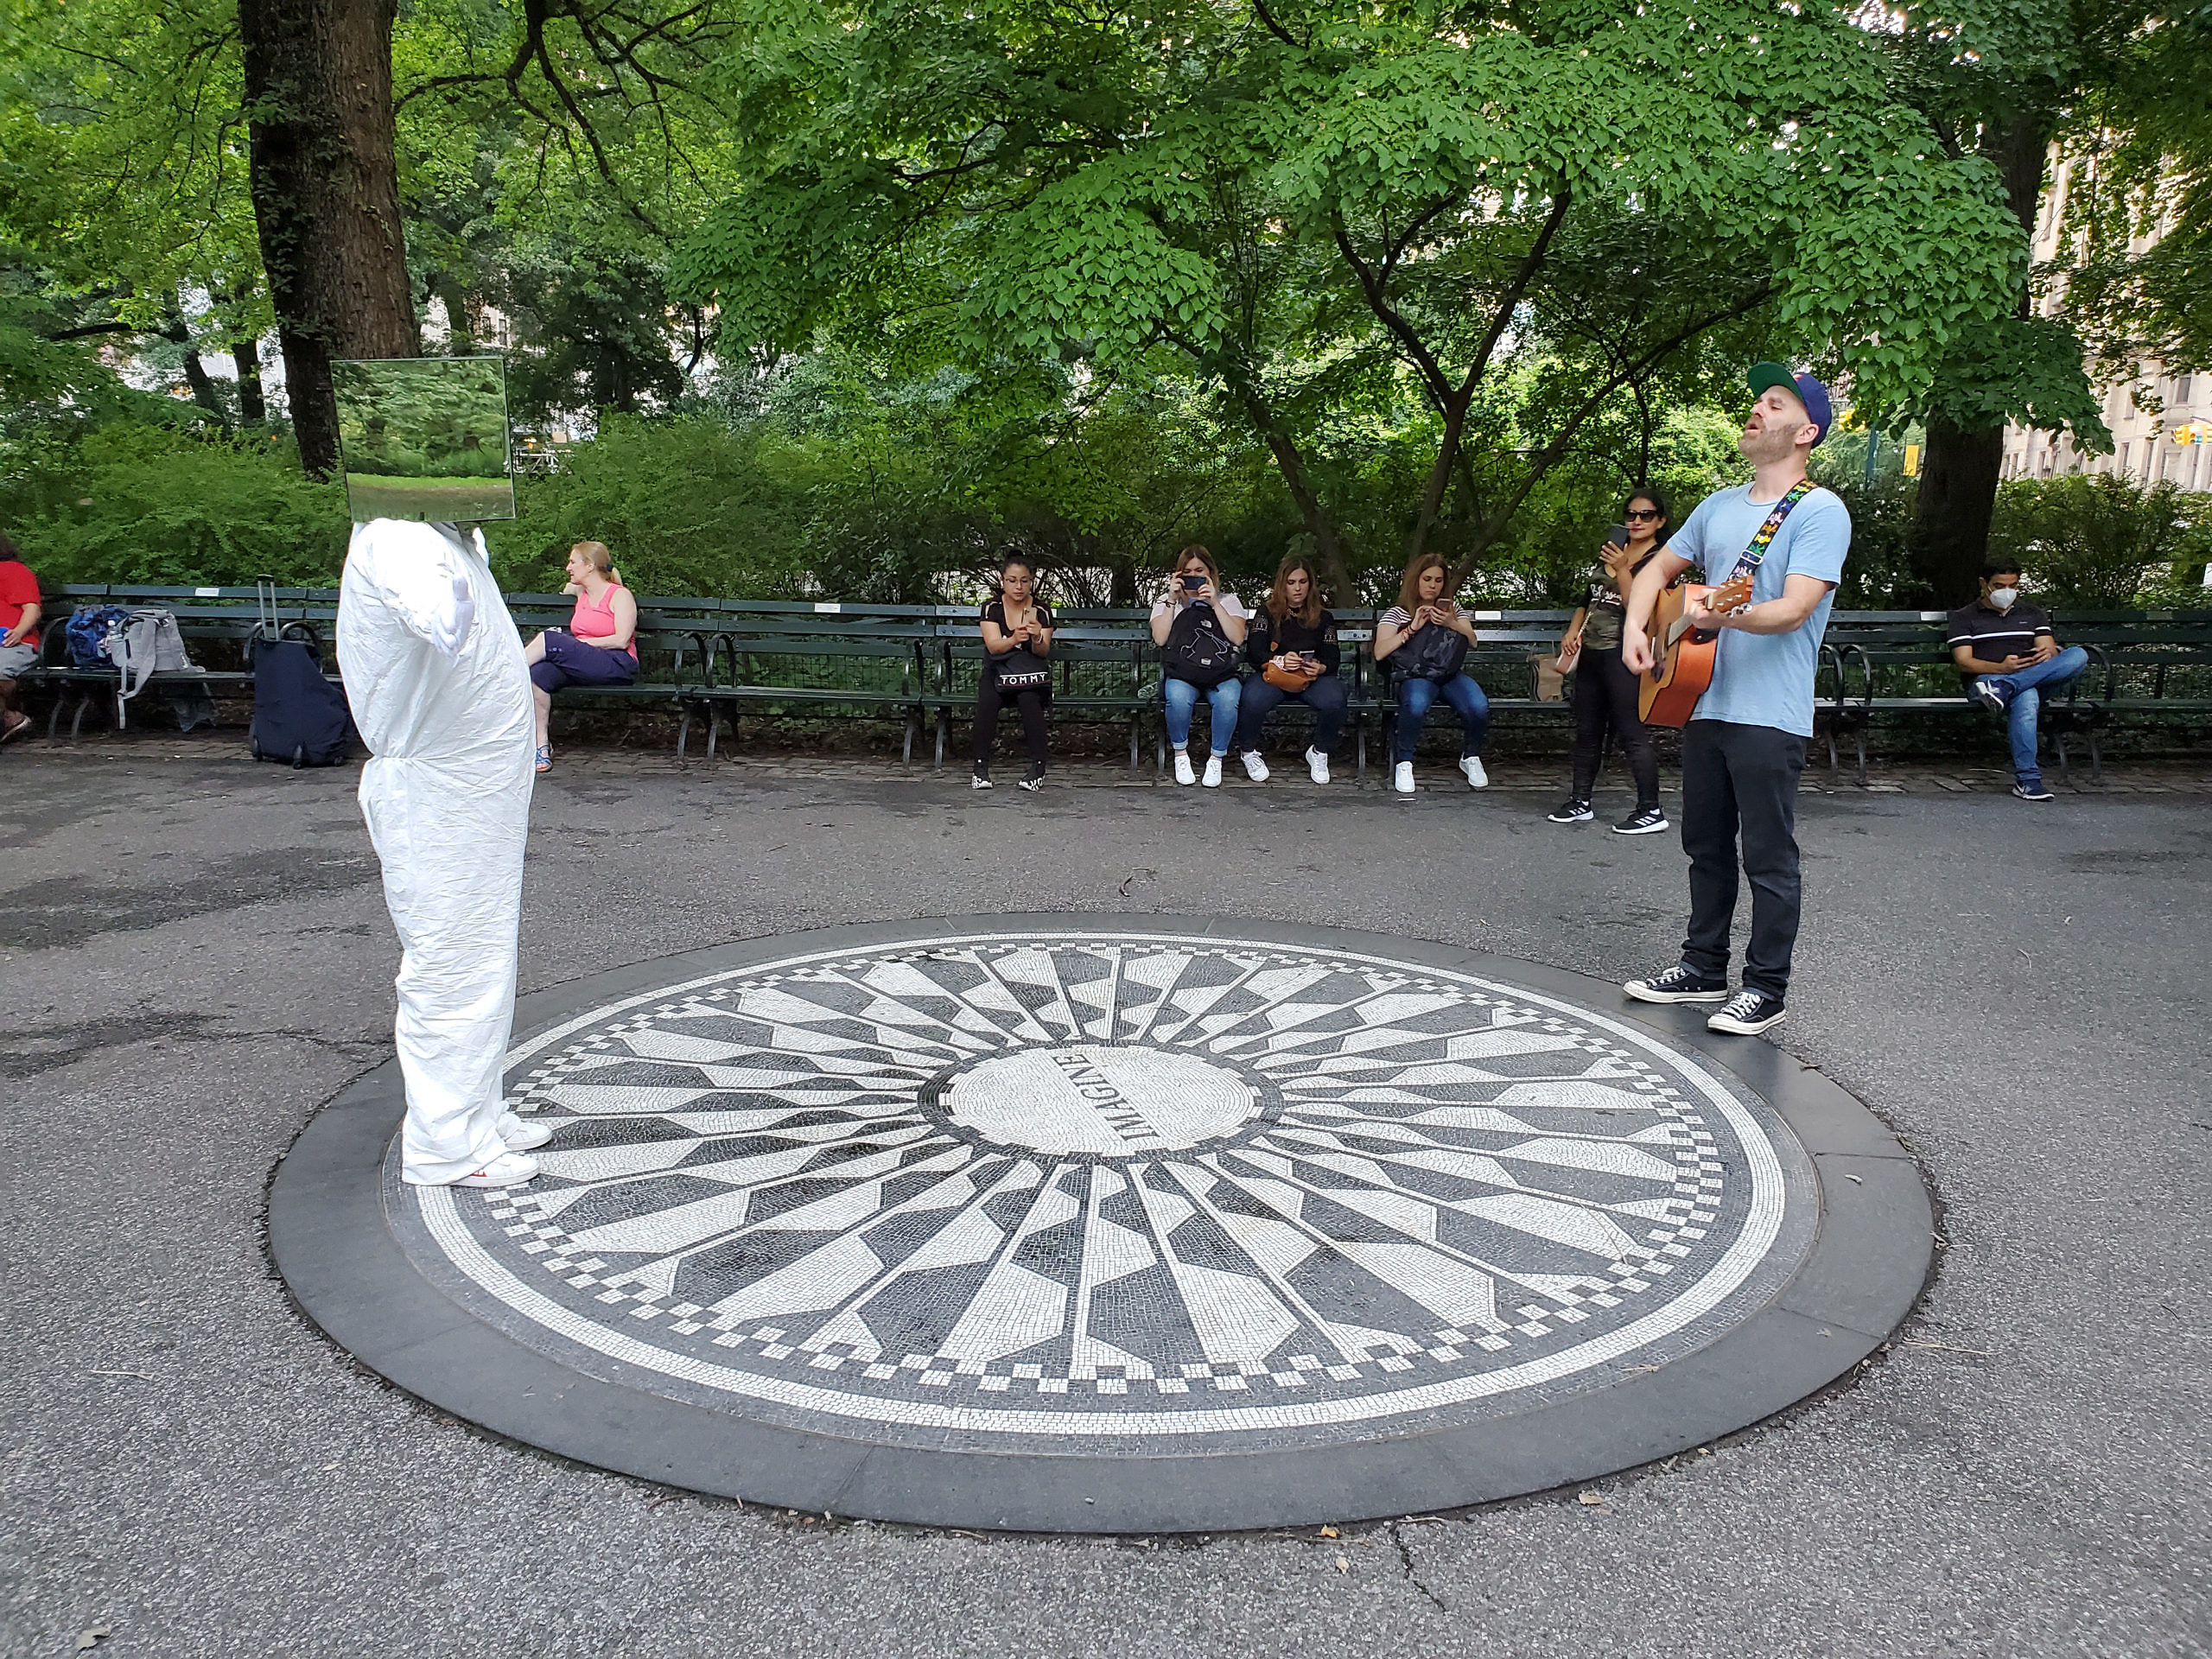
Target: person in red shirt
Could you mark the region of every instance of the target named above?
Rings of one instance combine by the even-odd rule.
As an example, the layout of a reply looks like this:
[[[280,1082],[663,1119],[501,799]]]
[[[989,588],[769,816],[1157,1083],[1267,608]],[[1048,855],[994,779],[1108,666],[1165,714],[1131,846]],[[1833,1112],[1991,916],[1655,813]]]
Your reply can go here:
[[[0,532],[0,744],[14,739],[29,730],[31,721],[15,709],[16,680],[38,661],[41,607],[39,583],[5,532]]]

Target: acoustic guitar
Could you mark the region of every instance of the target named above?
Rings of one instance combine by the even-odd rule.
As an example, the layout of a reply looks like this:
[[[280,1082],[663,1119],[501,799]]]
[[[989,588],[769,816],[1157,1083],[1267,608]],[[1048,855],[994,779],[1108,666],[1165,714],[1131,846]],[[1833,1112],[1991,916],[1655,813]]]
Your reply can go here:
[[[1727,613],[1744,608],[1751,601],[1753,575],[1747,571],[1715,588],[1687,582],[1663,590],[1655,606],[1649,632],[1655,661],[1652,668],[1642,678],[1639,689],[1640,714],[1644,723],[1678,728],[1687,724],[1700,696],[1712,685],[1717,658],[1718,632],[1695,628],[1687,613],[1692,601],[1700,601],[1714,613]]]

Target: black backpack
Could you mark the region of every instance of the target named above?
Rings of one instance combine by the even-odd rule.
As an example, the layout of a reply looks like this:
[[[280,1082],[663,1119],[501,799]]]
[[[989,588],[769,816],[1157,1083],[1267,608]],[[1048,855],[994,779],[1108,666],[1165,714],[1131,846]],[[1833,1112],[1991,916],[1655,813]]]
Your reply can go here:
[[[1230,641],[1211,604],[1193,603],[1186,606],[1174,620],[1162,650],[1163,666],[1169,676],[1205,690],[1236,676],[1240,654],[1238,648]]]
[[[1432,621],[1399,646],[1386,661],[1397,679],[1427,678],[1441,683],[1453,678],[1460,673],[1470,649],[1466,638],[1458,631]]]
[[[344,692],[327,678],[321,666],[319,639],[306,624],[287,624],[281,637],[257,630],[247,646],[256,683],[249,741],[253,759],[289,764],[296,768],[344,764],[357,737]]]

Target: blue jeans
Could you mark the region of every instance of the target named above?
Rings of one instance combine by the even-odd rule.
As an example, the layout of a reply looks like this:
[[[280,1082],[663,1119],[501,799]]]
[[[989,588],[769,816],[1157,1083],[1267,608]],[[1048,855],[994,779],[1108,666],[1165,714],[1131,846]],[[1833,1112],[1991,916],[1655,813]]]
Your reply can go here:
[[[1478,684],[1464,672],[1444,683],[1419,677],[1402,680],[1395,690],[1399,707],[1395,716],[1395,759],[1401,763],[1412,761],[1424,720],[1433,701],[1440,696],[1458,713],[1463,728],[1462,757],[1480,755],[1490,715],[1486,698]]]
[[[1226,756],[1236,722],[1243,682],[1233,677],[1204,690],[1188,682],[1171,677],[1165,680],[1165,718],[1169,746],[1179,750],[1186,747],[1197,701],[1203,695],[1211,709],[1210,741],[1213,756]]]
[[[2066,648],[2047,661],[2009,674],[1981,676],[1978,683],[1993,689],[2006,701],[2010,746],[2017,783],[2034,785],[2041,782],[2037,742],[2040,687],[2063,685],[2076,678],[2089,664],[2088,652],[2079,646]]]
[[[1347,716],[1347,696],[1338,675],[1325,673],[1301,692],[1287,691],[1257,677],[1243,688],[1236,730],[1236,747],[1241,753],[1258,751],[1265,718],[1284,702],[1301,702],[1314,712],[1314,734],[1312,747],[1325,754],[1333,748]]]

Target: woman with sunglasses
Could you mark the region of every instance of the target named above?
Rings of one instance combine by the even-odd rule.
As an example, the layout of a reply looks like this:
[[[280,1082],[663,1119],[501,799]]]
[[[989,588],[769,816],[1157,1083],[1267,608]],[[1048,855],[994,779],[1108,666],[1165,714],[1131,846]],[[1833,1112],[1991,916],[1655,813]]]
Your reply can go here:
[[[1662,493],[1646,486],[1631,493],[1623,509],[1625,546],[1608,540],[1588,581],[1584,602],[1572,618],[1561,641],[1560,667],[1573,672],[1573,711],[1574,734],[1570,798],[1548,817],[1555,823],[1578,823],[1593,820],[1592,797],[1608,728],[1626,755],[1637,796],[1635,811],[1612,829],[1624,836],[1656,833],[1669,827],[1659,805],[1656,762],[1648,729],[1640,717],[1638,677],[1624,666],[1621,649],[1625,591],[1636,575],[1660,547],[1669,513]]]

